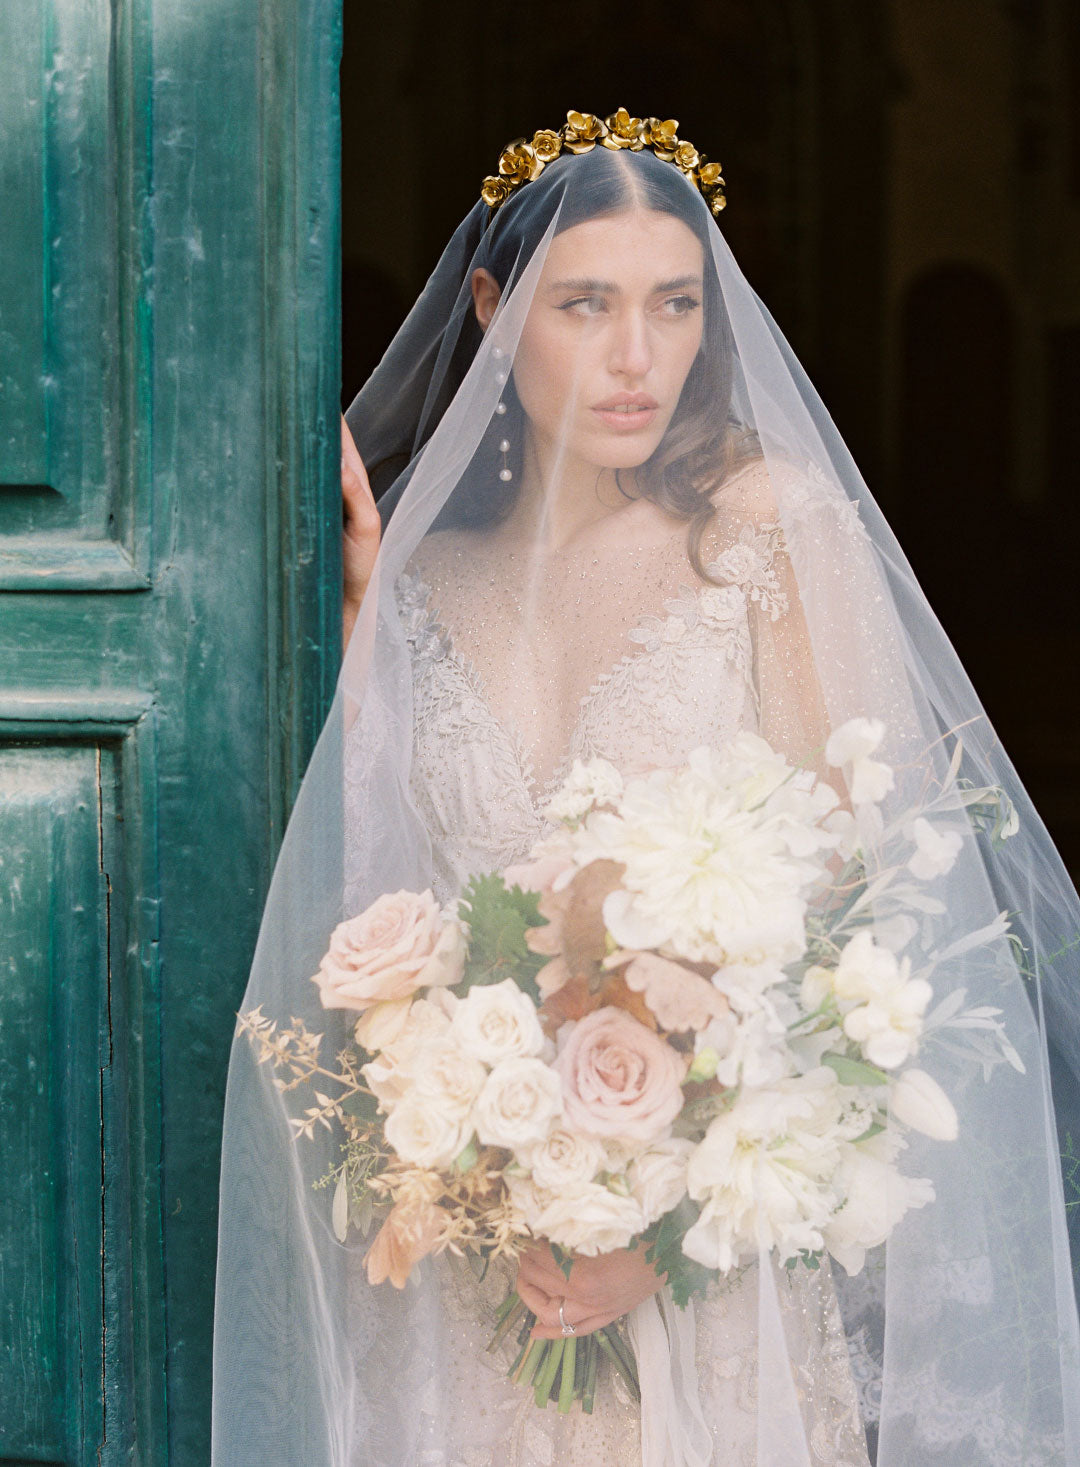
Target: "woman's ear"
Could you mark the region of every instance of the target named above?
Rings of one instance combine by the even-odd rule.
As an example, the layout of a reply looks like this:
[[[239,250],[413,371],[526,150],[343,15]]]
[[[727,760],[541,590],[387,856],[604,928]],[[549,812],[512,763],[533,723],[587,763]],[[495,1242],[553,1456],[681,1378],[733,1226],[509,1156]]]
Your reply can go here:
[[[486,269],[481,267],[474,270],[471,279],[471,286],[476,318],[482,330],[486,330],[494,314],[501,295],[501,290],[494,276]]]

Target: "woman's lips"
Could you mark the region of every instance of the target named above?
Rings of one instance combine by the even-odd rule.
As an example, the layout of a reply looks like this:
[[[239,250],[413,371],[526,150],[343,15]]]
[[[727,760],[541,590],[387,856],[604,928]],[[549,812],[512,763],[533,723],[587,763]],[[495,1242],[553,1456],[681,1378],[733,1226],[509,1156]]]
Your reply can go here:
[[[647,427],[655,417],[658,408],[634,404],[625,404],[614,408],[594,407],[592,410],[600,420],[609,426],[623,432],[630,432]]]

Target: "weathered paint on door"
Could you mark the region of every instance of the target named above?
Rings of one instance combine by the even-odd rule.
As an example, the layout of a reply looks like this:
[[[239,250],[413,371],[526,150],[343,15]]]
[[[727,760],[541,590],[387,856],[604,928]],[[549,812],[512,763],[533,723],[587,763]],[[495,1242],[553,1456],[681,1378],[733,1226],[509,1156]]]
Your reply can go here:
[[[8,0],[0,13],[0,1463],[197,1465],[207,1461],[219,1130],[228,1047],[276,846],[300,773],[331,694],[339,650],[337,73],[341,0]]]

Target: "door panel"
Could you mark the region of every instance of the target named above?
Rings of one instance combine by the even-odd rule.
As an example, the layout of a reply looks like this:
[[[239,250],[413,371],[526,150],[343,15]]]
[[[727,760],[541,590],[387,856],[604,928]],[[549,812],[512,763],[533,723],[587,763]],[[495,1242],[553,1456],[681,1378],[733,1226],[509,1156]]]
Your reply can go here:
[[[340,653],[338,239],[338,0],[20,0],[0,7],[0,1166],[0,1467],[29,1463],[74,1467],[198,1467],[209,1459],[210,1369],[220,1123],[229,1046],[277,845],[300,775],[331,696]]]

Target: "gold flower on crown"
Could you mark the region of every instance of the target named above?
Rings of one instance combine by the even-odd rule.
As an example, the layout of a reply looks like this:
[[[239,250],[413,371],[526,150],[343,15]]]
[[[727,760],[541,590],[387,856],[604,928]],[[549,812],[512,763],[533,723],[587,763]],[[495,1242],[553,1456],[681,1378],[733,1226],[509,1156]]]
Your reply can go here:
[[[673,119],[635,118],[623,107],[603,120],[593,114],[569,111],[566,122],[559,131],[545,129],[535,132],[531,141],[516,138],[503,149],[498,161],[498,173],[484,178],[481,199],[494,211],[522,185],[536,179],[546,166],[564,152],[579,154],[591,151],[598,144],[613,150],[641,151],[648,147],[660,160],[673,163],[701,193],[715,217],[726,207],[725,183],[719,162],[710,163],[692,144],[677,137],[678,122]]]

